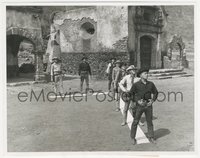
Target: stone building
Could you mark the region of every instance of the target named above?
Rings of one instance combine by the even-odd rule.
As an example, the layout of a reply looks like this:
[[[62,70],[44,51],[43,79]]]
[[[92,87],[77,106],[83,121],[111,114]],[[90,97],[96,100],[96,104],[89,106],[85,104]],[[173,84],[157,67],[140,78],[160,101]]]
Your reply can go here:
[[[162,34],[166,23],[167,14],[164,7],[158,6],[94,6],[63,11],[55,13],[54,23],[58,25],[61,33],[61,50],[63,54],[62,57],[66,64],[66,69],[73,73],[76,73],[77,67],[74,63],[80,62],[80,57],[84,55],[88,56],[93,68],[95,74],[103,75],[107,62],[109,62],[109,57],[116,57],[136,66],[139,68],[144,67],[152,69],[162,68],[162,57],[161,53],[162,49],[162,41],[164,37]],[[100,68],[103,72],[99,71]]]
[[[191,13],[190,18],[192,18],[194,12],[184,12],[184,8],[188,8],[192,11],[193,10],[192,6],[176,6],[174,9],[169,6],[168,7],[162,6],[92,6],[90,7],[85,7],[76,9],[57,12],[54,18],[54,23],[58,25],[60,30],[63,35],[61,37],[61,49],[63,54],[63,58],[67,64],[67,69],[70,68],[73,73],[77,68],[74,69],[74,63],[80,60],[79,56],[85,55],[90,56],[92,62],[95,70],[99,68],[99,63],[102,67],[102,59],[106,62],[110,59],[100,58],[105,55],[112,56],[107,52],[114,52],[114,56],[126,61],[137,66],[138,68],[145,67],[152,69],[165,68],[183,68],[185,57],[183,57],[184,45],[182,38],[178,36],[182,35],[180,30],[176,29],[183,26],[176,26],[175,22],[173,26],[167,21],[173,19],[170,14],[172,10],[174,14],[176,10],[183,11],[175,16],[176,20],[181,21],[185,21],[184,17],[180,18],[179,16],[182,12],[185,16]],[[175,50],[179,52],[175,60],[168,56],[169,45],[175,47],[169,51]],[[176,44],[182,46],[179,51],[177,49]],[[175,35],[174,30],[178,31],[177,32],[180,35]],[[177,40],[173,40],[173,36],[177,36]],[[189,33],[193,38],[193,31]],[[193,26],[193,21],[190,21],[190,25]],[[105,66],[100,68],[104,70]],[[72,59],[73,57],[78,60]],[[167,10],[170,10],[169,14]],[[175,29],[169,29],[173,27]],[[70,65],[73,65],[71,68]]]
[[[11,6],[7,6],[7,10],[6,14],[7,18],[6,24],[7,23],[6,27],[7,41],[7,74],[8,78],[11,77],[16,77],[18,74],[19,69],[18,62],[18,55],[19,49],[21,42],[26,41],[26,43],[32,44],[32,48],[31,52],[35,57],[35,62],[34,60],[36,72],[35,73],[35,80],[40,80],[44,79],[43,68],[43,63],[42,59],[44,51],[43,47],[43,43],[41,26],[41,22],[40,17],[42,13],[42,8],[40,7],[29,7],[25,6],[23,7]]]
[[[68,74],[77,74],[78,65],[83,56],[87,56],[92,68],[92,73],[100,78],[105,77],[105,69],[111,57],[115,57],[130,64],[133,64],[139,68],[146,67],[151,69],[168,68],[181,68],[185,63],[182,61],[185,60],[185,47],[189,47],[193,47],[193,6],[110,6],[78,6],[44,7],[29,7],[25,13],[27,6],[19,10],[14,7],[7,7],[7,37],[10,36],[9,30],[13,30],[16,24],[19,31],[22,28],[26,28],[26,31],[34,37],[32,38],[27,35],[15,33],[21,37],[25,38],[32,42],[35,46],[34,53],[36,57],[36,76],[42,76],[42,54],[46,53],[42,48],[42,42],[46,43],[47,37],[50,32],[50,26],[49,19],[52,14],[54,14],[53,23],[57,25],[60,33],[60,46],[62,54],[62,61]],[[185,21],[188,22],[185,27],[181,24]],[[19,25],[16,19],[22,20]],[[23,20],[18,16],[24,16]],[[19,46],[15,46],[15,50]],[[188,42],[185,45],[184,41]],[[17,14],[13,15],[15,11]],[[10,63],[8,61],[8,68]],[[186,45],[190,43],[190,46]],[[9,45],[7,48],[11,48]]]

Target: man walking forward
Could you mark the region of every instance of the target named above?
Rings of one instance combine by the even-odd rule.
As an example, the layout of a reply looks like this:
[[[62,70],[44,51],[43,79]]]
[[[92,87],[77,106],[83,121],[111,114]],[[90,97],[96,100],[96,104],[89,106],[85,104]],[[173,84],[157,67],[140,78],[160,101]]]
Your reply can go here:
[[[154,137],[154,132],[152,118],[153,120],[153,110],[152,103],[156,101],[158,94],[157,88],[155,86],[153,82],[148,81],[148,74],[149,70],[147,69],[141,69],[138,73],[138,75],[141,79],[137,83],[133,84],[133,85],[130,91],[132,95],[136,96],[135,97],[137,109],[136,107],[136,113],[131,128],[131,133],[130,135],[132,139],[132,144],[134,145],[136,144],[136,140],[135,138],[138,124],[141,117],[143,113],[145,113],[146,121],[147,121],[148,133],[148,138],[151,143],[156,143]],[[153,99],[152,97],[153,94]]]

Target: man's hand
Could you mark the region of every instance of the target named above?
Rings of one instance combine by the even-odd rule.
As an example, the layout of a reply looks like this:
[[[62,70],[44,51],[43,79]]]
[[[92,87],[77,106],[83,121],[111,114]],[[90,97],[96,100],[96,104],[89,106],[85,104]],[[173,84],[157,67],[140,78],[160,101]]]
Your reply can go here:
[[[149,99],[149,103],[148,101],[147,106],[152,106],[152,105],[154,101],[151,99]]]

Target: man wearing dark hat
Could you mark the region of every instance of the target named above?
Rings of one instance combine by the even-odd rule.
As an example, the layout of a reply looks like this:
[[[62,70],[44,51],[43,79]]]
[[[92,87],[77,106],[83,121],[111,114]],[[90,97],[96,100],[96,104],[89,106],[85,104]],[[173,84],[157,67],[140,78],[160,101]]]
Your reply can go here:
[[[54,92],[57,94],[59,91],[62,95],[63,93],[63,87],[62,72],[62,68],[61,61],[58,57],[54,57],[52,60],[53,62],[51,66],[51,81],[54,82]]]
[[[117,76],[117,75],[120,71],[121,70],[120,67],[121,62],[122,61],[118,60],[115,62],[116,66],[116,67],[113,68],[112,75],[113,88],[114,94],[113,92],[113,96],[116,102],[115,105],[116,103],[116,111],[115,109],[116,112],[120,111],[119,100],[118,84],[119,82]]]
[[[135,138],[138,124],[141,117],[143,113],[145,113],[146,121],[147,121],[148,133],[148,138],[151,143],[155,143],[154,135],[153,122],[152,123],[153,116],[153,112],[152,103],[156,101],[158,94],[157,88],[155,86],[153,82],[149,81],[148,80],[148,74],[149,70],[147,69],[140,69],[137,75],[140,77],[140,81],[134,84],[133,85],[130,91],[134,96],[135,98],[137,108],[136,109],[136,113],[131,128],[131,133],[130,135],[132,139],[132,144],[134,145],[136,144],[136,140]],[[153,94],[153,98],[152,96]]]
[[[86,85],[86,91],[89,90],[89,74],[91,77],[91,69],[89,63],[88,64],[87,59],[88,58],[84,57],[83,56],[82,61],[79,65],[79,69],[78,71],[80,78],[80,89],[82,93],[83,89],[83,83],[85,79]]]

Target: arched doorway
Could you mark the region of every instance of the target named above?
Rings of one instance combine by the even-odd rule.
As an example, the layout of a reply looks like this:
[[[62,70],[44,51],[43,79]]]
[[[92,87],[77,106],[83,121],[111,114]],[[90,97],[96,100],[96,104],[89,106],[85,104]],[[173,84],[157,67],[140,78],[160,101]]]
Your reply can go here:
[[[34,54],[32,54],[32,52],[34,48],[34,44],[28,38],[18,35],[7,35],[7,79],[10,81],[15,80],[20,77],[28,80],[32,80],[34,79],[35,71]],[[32,60],[31,58],[32,56]]]
[[[146,68],[150,69],[151,68],[151,64],[152,48],[152,38],[151,38],[148,36],[142,36],[140,39],[140,56],[141,68]]]

